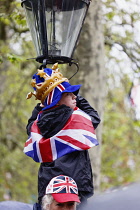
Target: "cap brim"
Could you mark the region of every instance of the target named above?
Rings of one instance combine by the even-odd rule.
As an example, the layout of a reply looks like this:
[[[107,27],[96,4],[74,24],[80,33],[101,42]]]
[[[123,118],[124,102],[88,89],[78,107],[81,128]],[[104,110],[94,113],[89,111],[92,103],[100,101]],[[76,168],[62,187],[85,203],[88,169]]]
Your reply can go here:
[[[80,203],[80,202],[79,198],[77,194],[67,193],[52,193],[53,198],[58,202],[61,203],[73,201]]]
[[[78,84],[80,85],[71,85],[68,87],[63,91],[61,92],[63,93],[68,92],[77,93],[77,95],[79,90],[82,85]],[[75,93],[75,95],[76,95],[76,94]]]

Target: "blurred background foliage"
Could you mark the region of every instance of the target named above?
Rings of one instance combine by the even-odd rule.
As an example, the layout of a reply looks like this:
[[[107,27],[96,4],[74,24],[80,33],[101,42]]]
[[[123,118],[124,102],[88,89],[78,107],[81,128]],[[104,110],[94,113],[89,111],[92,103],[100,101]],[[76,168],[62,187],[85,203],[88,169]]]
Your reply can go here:
[[[140,24],[139,16],[140,6],[136,1],[126,0],[127,1],[102,0],[103,10],[103,18],[105,45],[106,54],[105,58],[107,79],[106,83],[108,88],[105,106],[103,133],[102,158],[101,177],[101,190],[139,180],[140,168],[139,170],[140,160],[139,158],[140,154],[140,121],[135,116],[135,109],[130,104],[128,95],[133,81],[135,77],[139,78],[140,64],[140,38],[140,31],[138,31]],[[26,100],[27,93],[31,91],[30,83],[31,77],[39,66],[33,59],[28,60],[26,59],[36,57],[35,52],[26,23],[24,12],[19,1],[13,0],[11,1],[1,0],[0,5],[0,61],[1,65],[0,70],[0,93],[1,97],[0,104],[0,192],[0,201],[10,199],[19,201],[32,203],[36,201],[37,193],[37,174],[39,165],[23,154],[23,150],[24,144],[27,138],[26,129],[27,121],[31,114],[33,108],[37,102],[34,99]],[[123,7],[118,3],[123,1],[124,7]]]
[[[140,152],[140,140],[139,136],[140,132],[140,119],[136,119],[136,107],[131,105],[129,96],[135,79],[137,78],[139,85],[140,83],[139,75],[140,69],[140,41],[139,37],[140,29],[139,31],[140,21],[139,17],[140,7],[140,2],[128,0],[124,1],[103,0],[103,17],[105,45],[106,54],[105,59],[105,66],[108,78],[107,79],[107,88],[108,88],[105,108],[103,132],[102,158],[101,177],[101,189],[104,190],[110,187],[114,187],[122,184],[126,184],[140,179],[140,171],[139,166],[140,162],[139,158]]]

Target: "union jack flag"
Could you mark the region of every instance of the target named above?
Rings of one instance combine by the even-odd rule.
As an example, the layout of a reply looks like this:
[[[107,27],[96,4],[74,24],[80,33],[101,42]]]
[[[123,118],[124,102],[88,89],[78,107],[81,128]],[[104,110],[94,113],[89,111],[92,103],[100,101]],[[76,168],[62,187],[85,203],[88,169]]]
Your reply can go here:
[[[47,139],[42,136],[40,132],[40,130],[37,125],[37,120],[35,121],[34,122],[31,128],[31,134],[27,141],[26,142],[24,148],[24,152],[27,156],[31,157],[34,161],[39,162],[51,162],[55,160],[60,157],[72,152],[77,151],[87,150],[94,146],[98,145],[99,144],[96,138],[95,130],[94,129],[90,116],[78,108],[76,110],[75,109],[65,125],[62,130],[61,130],[55,135]]]
[[[59,193],[67,193],[78,194],[78,191],[77,186],[75,182],[71,177],[61,175],[59,176],[58,176],[52,179],[48,185],[46,189],[46,194]]]

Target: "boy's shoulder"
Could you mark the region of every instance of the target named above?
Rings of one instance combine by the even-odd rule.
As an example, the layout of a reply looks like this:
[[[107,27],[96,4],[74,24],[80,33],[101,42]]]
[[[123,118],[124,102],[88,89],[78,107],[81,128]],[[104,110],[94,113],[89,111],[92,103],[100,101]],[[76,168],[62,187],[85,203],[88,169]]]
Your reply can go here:
[[[52,119],[67,117],[68,115],[68,117],[72,114],[73,110],[69,107],[65,105],[60,105],[62,106],[56,106],[50,109],[45,110],[40,112],[40,119],[48,118],[46,119],[50,120]]]
[[[64,105],[55,106],[49,109],[43,110],[43,112],[44,114],[56,112],[61,112],[59,113],[66,111],[71,111],[73,110],[69,107],[63,104]]]

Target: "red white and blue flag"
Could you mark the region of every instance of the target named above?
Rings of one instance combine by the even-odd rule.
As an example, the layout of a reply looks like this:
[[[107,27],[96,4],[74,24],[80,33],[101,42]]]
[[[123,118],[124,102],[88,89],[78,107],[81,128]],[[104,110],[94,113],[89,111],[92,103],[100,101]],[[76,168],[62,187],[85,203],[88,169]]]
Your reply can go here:
[[[31,128],[31,134],[25,144],[24,151],[25,154],[33,159],[34,161],[39,162],[51,162],[69,153],[76,151],[88,150],[88,149],[99,144],[96,138],[95,130],[94,129],[90,116],[78,108],[76,111],[75,109],[65,125],[62,130],[61,130],[55,135],[47,139],[42,136],[40,132],[40,130],[37,125],[37,120],[35,121],[34,122]]]

